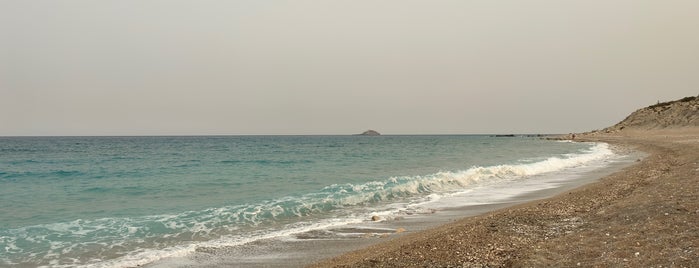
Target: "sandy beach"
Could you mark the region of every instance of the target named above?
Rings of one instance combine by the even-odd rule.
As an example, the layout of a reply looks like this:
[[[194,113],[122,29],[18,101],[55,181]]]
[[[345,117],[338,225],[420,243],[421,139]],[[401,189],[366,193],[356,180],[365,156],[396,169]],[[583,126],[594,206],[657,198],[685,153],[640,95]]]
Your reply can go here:
[[[546,266],[569,267],[695,267],[699,266],[699,197],[699,127],[657,130],[628,130],[605,133],[601,132],[578,135],[575,140],[606,142],[624,148],[646,152],[648,156],[631,166],[591,183],[547,199],[533,201],[463,219],[432,229],[407,235],[316,263],[310,267],[539,267]]]

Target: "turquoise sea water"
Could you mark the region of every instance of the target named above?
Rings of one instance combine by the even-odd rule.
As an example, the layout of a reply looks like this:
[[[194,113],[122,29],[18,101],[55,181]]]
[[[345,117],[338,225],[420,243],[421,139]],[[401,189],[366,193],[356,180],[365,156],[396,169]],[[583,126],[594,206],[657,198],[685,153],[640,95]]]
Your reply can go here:
[[[603,144],[553,142],[531,137],[502,138],[464,135],[459,136],[219,136],[163,137],[0,137],[0,266],[97,267],[122,267],[144,264],[166,257],[191,253],[199,247],[234,245],[309,229],[345,224],[364,219],[373,213],[386,213],[446,195],[466,191],[485,184],[507,183],[514,180],[525,180],[531,176],[578,167],[614,154]]]

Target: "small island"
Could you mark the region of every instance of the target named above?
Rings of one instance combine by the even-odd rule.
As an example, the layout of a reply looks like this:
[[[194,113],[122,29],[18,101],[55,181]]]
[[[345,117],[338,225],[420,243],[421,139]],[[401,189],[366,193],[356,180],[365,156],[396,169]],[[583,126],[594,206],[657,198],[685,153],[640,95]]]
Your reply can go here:
[[[358,136],[378,136],[382,135],[378,132],[374,130],[368,130],[360,134],[355,134]]]

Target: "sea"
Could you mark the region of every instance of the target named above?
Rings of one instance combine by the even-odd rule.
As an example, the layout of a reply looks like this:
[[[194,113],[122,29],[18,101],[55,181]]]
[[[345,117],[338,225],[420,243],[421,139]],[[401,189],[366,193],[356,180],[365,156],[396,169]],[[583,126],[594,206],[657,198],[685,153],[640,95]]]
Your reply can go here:
[[[514,195],[555,186],[549,178],[559,181],[583,171],[603,168],[623,157],[603,143],[551,141],[532,136],[499,137],[486,135],[385,135],[380,136],[223,136],[81,137],[0,137],[0,267],[131,267],[148,264],[168,258],[187,256],[202,248],[239,246],[261,240],[371,221],[374,216],[385,218],[422,213],[435,207],[450,207],[498,202]],[[508,189],[498,194],[487,189]]]

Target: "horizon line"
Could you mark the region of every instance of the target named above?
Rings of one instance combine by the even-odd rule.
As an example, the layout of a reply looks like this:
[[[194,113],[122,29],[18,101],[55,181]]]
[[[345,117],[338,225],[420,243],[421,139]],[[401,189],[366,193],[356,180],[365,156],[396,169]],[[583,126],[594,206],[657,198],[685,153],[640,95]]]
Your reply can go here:
[[[132,135],[128,134],[124,135],[63,135],[0,135],[0,138],[10,138],[17,137],[15,138],[47,137],[208,137],[245,136],[363,136],[361,134],[136,134]],[[501,133],[424,133],[420,134],[416,133],[404,133],[396,134],[392,133],[386,134],[381,134],[377,137],[384,136],[462,136],[471,135],[475,136],[496,135],[512,135],[519,136],[542,135],[559,135],[565,133],[531,133],[503,132]]]

